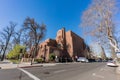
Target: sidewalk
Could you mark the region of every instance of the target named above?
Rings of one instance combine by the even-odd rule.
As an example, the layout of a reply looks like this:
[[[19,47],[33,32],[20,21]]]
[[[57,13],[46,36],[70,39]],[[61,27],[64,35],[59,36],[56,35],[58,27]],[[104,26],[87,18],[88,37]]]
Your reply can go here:
[[[18,64],[14,64],[10,62],[6,61],[2,61],[4,62],[0,62],[0,68],[3,69],[9,69],[21,67],[19,68],[25,68],[36,67],[40,67],[53,66],[57,65],[57,63],[36,63],[32,65],[31,66],[30,62],[25,62]]]
[[[21,68],[25,68],[36,67],[40,67],[53,66],[60,64],[70,64],[72,63],[71,62],[69,63],[70,62],[66,63],[33,63],[33,64],[32,66],[30,62],[23,62],[18,64],[14,64],[8,60],[3,60],[5,61],[0,62],[0,69],[6,69],[19,68],[17,67]],[[72,64],[76,64],[76,62],[73,62]]]

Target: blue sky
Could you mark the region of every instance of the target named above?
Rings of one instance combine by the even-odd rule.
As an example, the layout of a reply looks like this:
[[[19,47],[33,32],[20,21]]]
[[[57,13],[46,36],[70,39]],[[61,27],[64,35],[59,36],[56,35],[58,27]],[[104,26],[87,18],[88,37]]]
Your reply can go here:
[[[83,11],[87,8],[91,1],[92,0],[0,0],[0,30],[1,30],[8,25],[10,21],[16,22],[18,24],[17,28],[18,30],[21,25],[22,27],[23,22],[27,16],[32,17],[30,18],[35,18],[36,21],[40,23],[44,22],[46,24],[47,28],[47,33],[45,39],[48,38],[55,38],[57,30],[62,29],[60,28],[65,27],[67,31],[68,30],[71,30],[80,36],[83,37],[82,30],[79,26],[80,22],[80,18],[82,14]]]
[[[65,29],[67,30],[71,30],[80,36],[83,37],[82,27],[81,29],[79,26],[81,21],[80,20],[81,17],[84,10],[86,10],[89,5],[91,2],[91,0],[0,0],[0,32],[4,27],[8,26],[10,21],[16,22],[18,24],[17,28],[18,30],[20,26],[21,27],[26,17],[30,17],[35,19],[38,23],[45,23],[47,27],[47,31],[46,36],[44,39],[51,38],[55,38],[56,36],[57,31],[63,27],[67,28]],[[92,38],[88,37],[84,40],[89,44],[91,44],[91,39]],[[119,20],[120,15],[117,14],[118,22]],[[118,1],[120,0],[116,0]]]

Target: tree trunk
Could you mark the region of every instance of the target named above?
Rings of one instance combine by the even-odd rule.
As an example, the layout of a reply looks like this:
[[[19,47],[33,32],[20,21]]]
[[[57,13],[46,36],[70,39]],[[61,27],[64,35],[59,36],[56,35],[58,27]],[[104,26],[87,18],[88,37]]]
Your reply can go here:
[[[111,48],[112,56],[113,59],[117,58],[116,52],[120,51],[118,47],[118,44],[114,37],[112,32],[110,28],[111,27],[107,27],[107,31],[108,39],[110,43]]]
[[[1,61],[3,61],[5,57],[5,53],[7,48],[7,45],[3,51],[3,55],[2,56]]]
[[[114,47],[111,46],[111,55],[114,60],[116,57],[117,57],[115,52]]]
[[[3,50],[4,46],[3,45],[0,51],[0,55]]]
[[[4,60],[6,51],[10,38],[7,40],[7,42],[3,51],[3,54],[1,60],[2,62]]]

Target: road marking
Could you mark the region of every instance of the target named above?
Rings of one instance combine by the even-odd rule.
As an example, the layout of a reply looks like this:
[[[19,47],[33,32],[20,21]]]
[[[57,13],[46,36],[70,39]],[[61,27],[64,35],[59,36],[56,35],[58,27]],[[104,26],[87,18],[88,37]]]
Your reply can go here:
[[[41,80],[29,72],[21,68],[17,68],[27,74],[29,77],[35,80]]]
[[[67,70],[57,70],[59,71],[54,71],[54,73],[58,73],[66,71]]]
[[[92,75],[99,78],[104,78],[104,76],[98,75],[95,73],[92,74]]]

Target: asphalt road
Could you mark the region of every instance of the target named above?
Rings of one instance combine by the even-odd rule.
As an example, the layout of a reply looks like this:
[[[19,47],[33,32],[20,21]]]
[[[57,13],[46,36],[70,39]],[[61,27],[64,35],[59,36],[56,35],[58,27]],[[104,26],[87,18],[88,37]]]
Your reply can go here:
[[[43,67],[38,67],[28,68],[24,68],[22,70],[19,69],[14,69],[4,70],[0,70],[0,80],[120,80],[118,75],[115,73],[115,68],[113,67],[108,67],[107,68],[106,63],[66,63],[68,64],[64,63],[66,64],[59,64],[55,66]],[[22,71],[23,70],[24,70],[24,71]],[[25,71],[27,71],[25,72],[24,72]]]

